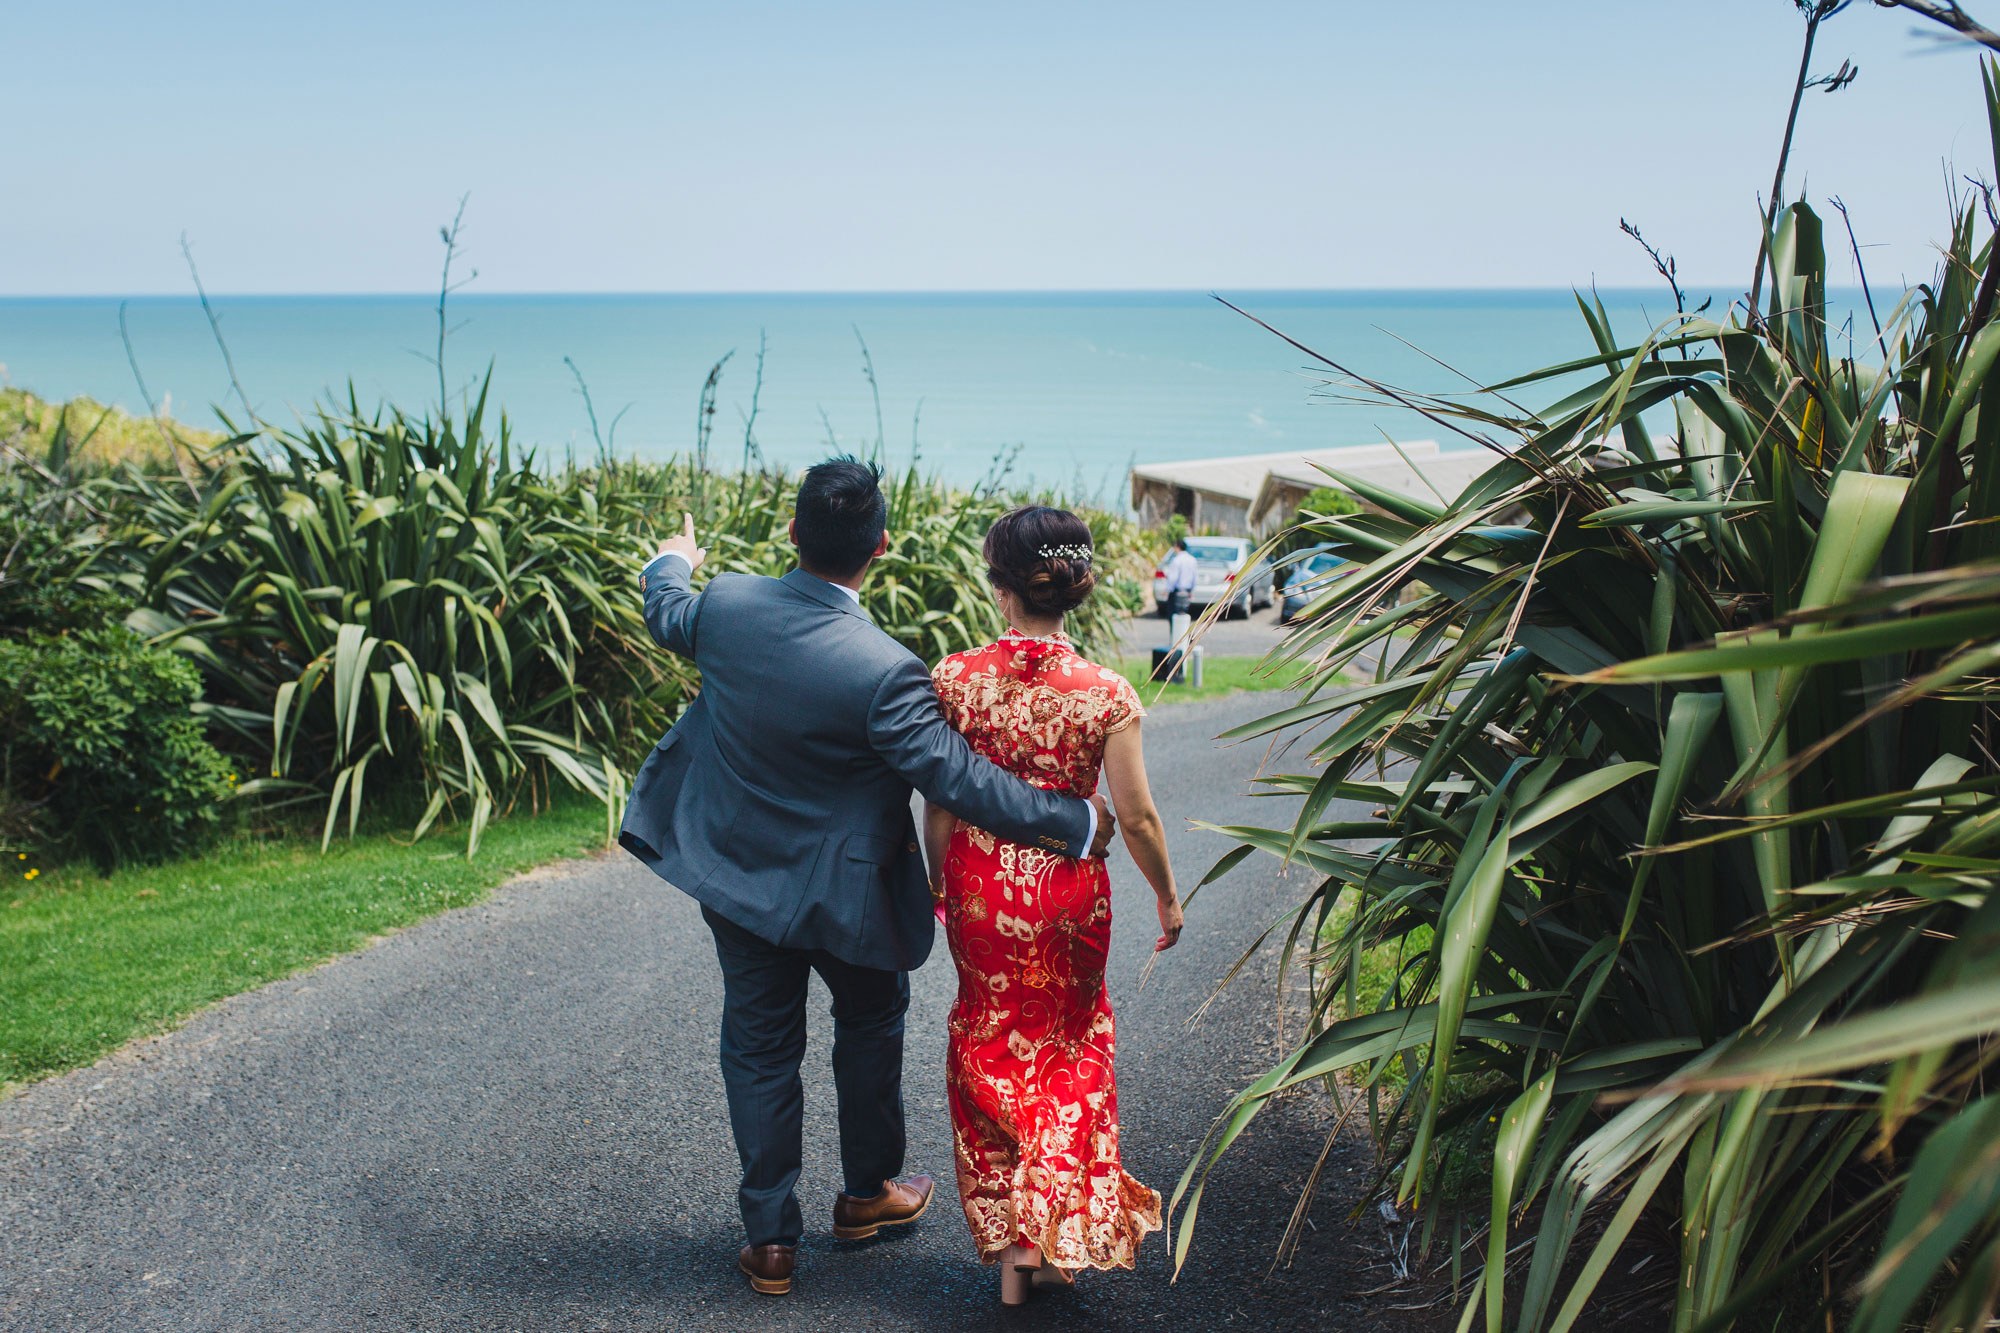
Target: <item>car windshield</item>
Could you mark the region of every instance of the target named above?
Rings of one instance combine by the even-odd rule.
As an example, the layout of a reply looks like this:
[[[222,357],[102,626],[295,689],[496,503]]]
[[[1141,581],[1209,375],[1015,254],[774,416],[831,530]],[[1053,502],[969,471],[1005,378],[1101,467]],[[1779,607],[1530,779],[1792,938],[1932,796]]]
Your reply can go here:
[[[1209,561],[1234,563],[1242,557],[1242,548],[1234,544],[1190,541],[1187,550],[1199,561]]]
[[[1330,553],[1321,553],[1310,558],[1304,565],[1301,572],[1306,575],[1314,575],[1329,572],[1344,563],[1343,559]]]

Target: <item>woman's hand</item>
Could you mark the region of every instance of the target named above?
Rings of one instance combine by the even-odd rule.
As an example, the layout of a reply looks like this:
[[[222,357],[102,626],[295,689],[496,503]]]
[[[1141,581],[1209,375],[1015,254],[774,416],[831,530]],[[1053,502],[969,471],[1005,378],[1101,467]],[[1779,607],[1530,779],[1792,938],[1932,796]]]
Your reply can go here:
[[[947,853],[952,832],[956,824],[956,816],[926,798],[923,819],[923,833],[930,891],[933,898],[938,921],[943,925],[946,919],[945,890]]]
[[[1158,916],[1163,933],[1156,943],[1156,952],[1173,947],[1181,935],[1184,923],[1182,906],[1176,894],[1171,892],[1157,898]]]

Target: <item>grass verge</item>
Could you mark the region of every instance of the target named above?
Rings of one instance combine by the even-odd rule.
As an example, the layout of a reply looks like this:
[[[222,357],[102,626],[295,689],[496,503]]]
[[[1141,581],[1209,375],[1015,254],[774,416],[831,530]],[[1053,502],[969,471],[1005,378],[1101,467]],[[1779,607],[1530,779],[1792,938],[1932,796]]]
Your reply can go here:
[[[1150,708],[1156,703],[1171,703],[1222,697],[1239,693],[1283,689],[1290,682],[1282,667],[1279,675],[1259,675],[1256,670],[1262,659],[1256,656],[1229,656],[1225,657],[1205,657],[1203,665],[1203,683],[1198,687],[1181,684],[1162,684],[1148,681],[1151,664],[1149,658],[1130,658],[1121,660],[1117,668],[1137,689],[1144,704]]]
[[[357,948],[373,936],[484,898],[496,885],[522,870],[602,848],[605,826],[603,806],[578,800],[543,815],[495,822],[485,833],[478,858],[468,861],[447,835],[411,845],[385,831],[339,840],[322,856],[315,840],[237,845],[200,858],[97,875],[85,867],[47,871],[0,891],[0,1089],[83,1065],[132,1038],[165,1030],[216,1001]]]

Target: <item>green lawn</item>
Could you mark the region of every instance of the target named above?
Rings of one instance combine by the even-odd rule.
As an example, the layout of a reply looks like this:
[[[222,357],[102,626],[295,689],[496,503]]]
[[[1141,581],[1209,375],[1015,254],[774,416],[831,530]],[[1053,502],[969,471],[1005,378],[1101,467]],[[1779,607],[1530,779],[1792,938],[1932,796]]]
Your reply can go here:
[[[477,859],[465,860],[462,839],[450,830],[414,845],[392,831],[340,840],[322,857],[317,840],[234,846],[205,857],[100,876],[83,867],[25,875],[34,866],[10,853],[16,869],[0,892],[0,1087],[86,1064],[131,1038],[164,1030],[215,1001],[307,967],[442,910],[474,903],[518,871],[603,847],[606,817],[602,806],[576,801],[544,815],[496,822],[486,830]]]
[[[1163,685],[1146,680],[1152,665],[1149,658],[1124,659],[1117,668],[1137,689],[1144,704],[1150,708],[1156,703],[1169,703],[1220,697],[1243,692],[1284,689],[1289,682],[1287,669],[1281,667],[1279,676],[1255,674],[1261,658],[1255,656],[1206,657],[1203,666],[1203,683],[1199,688],[1178,684]]]

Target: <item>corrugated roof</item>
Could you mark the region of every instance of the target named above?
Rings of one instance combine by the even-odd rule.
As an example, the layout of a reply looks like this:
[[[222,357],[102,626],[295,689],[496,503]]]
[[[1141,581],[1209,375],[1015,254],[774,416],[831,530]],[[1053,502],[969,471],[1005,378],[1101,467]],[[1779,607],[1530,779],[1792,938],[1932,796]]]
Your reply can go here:
[[[1324,465],[1382,488],[1407,494],[1431,503],[1454,501],[1466,486],[1500,460],[1492,451],[1477,447],[1418,454],[1412,451],[1409,462],[1389,451],[1386,458],[1354,462],[1329,462]],[[1283,488],[1313,489],[1324,486],[1340,489],[1339,484],[1311,465],[1274,468],[1268,472],[1248,515],[1252,524],[1261,523]]]
[[[1132,481],[1153,481],[1252,502],[1258,496],[1267,476],[1275,471],[1319,476],[1312,468],[1317,465],[1352,471],[1387,463],[1408,470],[1393,445],[1380,444],[1136,465],[1131,472]],[[1398,442],[1401,449],[1413,459],[1439,456],[1442,450],[1435,440]]]
[[[1403,446],[1407,461],[1386,446],[1374,451],[1377,457],[1362,459],[1357,451],[1329,450],[1303,456],[1295,462],[1270,467],[1247,516],[1253,527],[1261,526],[1284,488],[1311,489],[1323,486],[1339,487],[1314,466],[1316,462],[1385,489],[1398,491],[1432,503],[1455,501],[1466,487],[1500,461],[1491,449],[1474,446],[1441,451],[1434,442],[1425,441]],[[1665,457],[1678,452],[1678,443],[1672,436],[1656,434],[1651,437],[1656,453]],[[1623,450],[1623,437],[1601,436],[1591,442],[1595,446]],[[1335,456],[1348,454],[1347,461]]]

